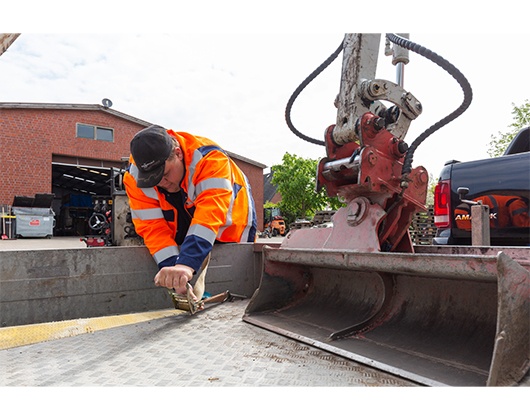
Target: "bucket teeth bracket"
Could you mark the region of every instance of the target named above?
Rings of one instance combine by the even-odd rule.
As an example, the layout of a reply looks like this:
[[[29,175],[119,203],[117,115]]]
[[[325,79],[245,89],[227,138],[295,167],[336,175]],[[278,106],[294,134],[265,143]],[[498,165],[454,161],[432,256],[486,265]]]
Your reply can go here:
[[[380,274],[384,289],[384,296],[381,305],[377,311],[365,321],[332,333],[329,337],[328,341],[333,341],[358,335],[365,333],[376,327],[388,317],[395,291],[395,283],[392,275],[382,273]]]

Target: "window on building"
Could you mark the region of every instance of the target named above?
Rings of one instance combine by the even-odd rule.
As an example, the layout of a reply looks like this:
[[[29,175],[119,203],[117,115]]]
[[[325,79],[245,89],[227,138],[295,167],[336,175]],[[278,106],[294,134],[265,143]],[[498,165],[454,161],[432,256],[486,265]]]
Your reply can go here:
[[[81,138],[94,139],[94,126],[87,125],[83,124],[77,124],[77,130],[76,137]]]
[[[96,127],[96,139],[98,140],[109,141],[113,141],[113,130],[108,128]]]
[[[113,129],[84,124],[78,123],[76,126],[76,137],[79,138],[91,139],[112,142],[114,139],[113,133]]]

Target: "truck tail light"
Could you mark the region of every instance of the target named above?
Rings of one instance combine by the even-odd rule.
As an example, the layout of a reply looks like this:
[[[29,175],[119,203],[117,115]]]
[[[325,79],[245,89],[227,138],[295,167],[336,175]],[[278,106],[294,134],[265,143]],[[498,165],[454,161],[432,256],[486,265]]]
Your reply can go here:
[[[450,181],[441,181],[435,186],[434,197],[434,222],[437,228],[449,228],[451,225],[450,215],[451,195]]]

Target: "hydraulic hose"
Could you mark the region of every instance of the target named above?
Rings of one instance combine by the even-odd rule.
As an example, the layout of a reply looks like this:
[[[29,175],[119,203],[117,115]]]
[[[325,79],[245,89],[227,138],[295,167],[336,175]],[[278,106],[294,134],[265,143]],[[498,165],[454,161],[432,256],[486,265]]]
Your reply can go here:
[[[428,49],[416,43],[391,33],[385,35],[391,42],[416,53],[430,60],[444,69],[455,78],[462,88],[464,95],[463,101],[457,109],[430,127],[417,137],[410,146],[405,156],[402,172],[402,177],[410,174],[412,167],[413,155],[418,146],[429,136],[433,133],[458,117],[468,108],[472,100],[472,89],[466,77],[451,63],[442,57]]]
[[[457,109],[430,127],[417,137],[409,147],[405,156],[402,172],[403,177],[411,173],[412,167],[413,155],[418,146],[429,136],[461,115],[469,106],[472,100],[472,89],[466,77],[452,64],[444,58],[425,47],[392,33],[389,33],[385,35],[390,41],[404,48],[414,52],[428,59],[441,67],[454,77],[462,88],[464,95],[463,101]],[[343,41],[340,46],[316,69],[298,86],[291,96],[287,104],[285,112],[286,123],[293,133],[304,140],[317,145],[325,145],[324,141],[312,138],[303,134],[294,127],[291,118],[291,110],[295,100],[306,86],[334,61],[343,49]]]
[[[293,133],[304,140],[314,144],[324,146],[325,142],[321,140],[315,139],[305,135],[298,131],[294,126],[291,120],[291,110],[294,102],[304,88],[335,60],[342,50],[343,48],[343,41],[340,45],[336,50],[333,54],[332,54],[316,69],[301,83],[293,93],[290,98],[288,102],[286,107],[285,114],[286,123]]]

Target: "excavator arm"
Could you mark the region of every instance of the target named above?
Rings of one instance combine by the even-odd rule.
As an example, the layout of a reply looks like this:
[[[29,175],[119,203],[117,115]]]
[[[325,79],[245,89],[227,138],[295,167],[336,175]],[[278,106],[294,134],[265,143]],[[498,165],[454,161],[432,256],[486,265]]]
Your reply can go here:
[[[419,116],[422,110],[421,104],[411,93],[406,91],[401,85],[387,80],[376,79],[376,72],[381,38],[380,34],[346,34],[343,41],[343,53],[342,74],[340,84],[340,91],[335,102],[337,109],[337,120],[329,135],[334,144],[343,145],[352,142],[363,144],[357,128],[361,118],[365,113],[370,112],[383,118],[382,125],[398,138],[404,139],[412,120]],[[392,62],[396,65],[403,65],[408,63],[408,54],[396,53]],[[393,103],[395,107],[388,109],[383,105],[382,100]],[[404,78],[400,77],[399,83],[403,83]],[[387,49],[387,54],[394,51]],[[400,47],[394,48],[401,51]]]
[[[456,386],[515,385],[526,375],[530,366],[530,264],[528,249],[500,248],[414,246],[407,231],[415,213],[425,209],[428,174],[424,167],[411,168],[413,153],[425,138],[464,112],[471,102],[471,89],[465,77],[451,64],[437,54],[394,34],[387,34],[387,39],[393,43],[393,64],[397,65],[397,83],[375,78],[380,40],[379,34],[346,34],[342,43],[343,59],[340,90],[336,100],[337,121],[325,130],[325,140],[304,139],[325,146],[327,156],[319,160],[316,189],[324,188],[329,196],[342,198],[345,205],[334,214],[331,226],[290,231],[279,248],[264,247],[262,280],[245,311],[244,321],[382,370],[431,386],[450,385]],[[401,51],[402,47],[418,53],[447,70],[462,86],[464,98],[459,108],[429,128],[409,145],[403,141],[411,122],[421,115],[422,104],[402,86],[402,70],[409,57]]]
[[[0,56],[8,49],[13,42],[17,39],[20,34],[16,33],[0,33]]]
[[[334,223],[341,226],[330,232],[330,237],[324,239],[328,249],[351,249],[361,251],[393,251],[414,252],[408,232],[408,228],[415,213],[425,210],[429,173],[422,167],[414,169],[408,174],[403,175],[404,158],[408,148],[404,138],[412,121],[421,114],[422,104],[399,84],[375,78],[381,37],[377,34],[346,34],[343,43],[343,59],[340,91],[335,101],[337,109],[336,123],[325,130],[326,157],[320,160],[317,172],[317,191],[324,188],[330,197],[340,196],[347,204],[334,219]],[[322,246],[305,238],[306,232],[287,237],[286,246]],[[401,52],[393,60],[395,64],[405,64],[409,59]],[[351,235],[349,227],[355,227],[355,235]],[[345,237],[334,232],[347,232]],[[392,103],[389,108],[384,103]]]

